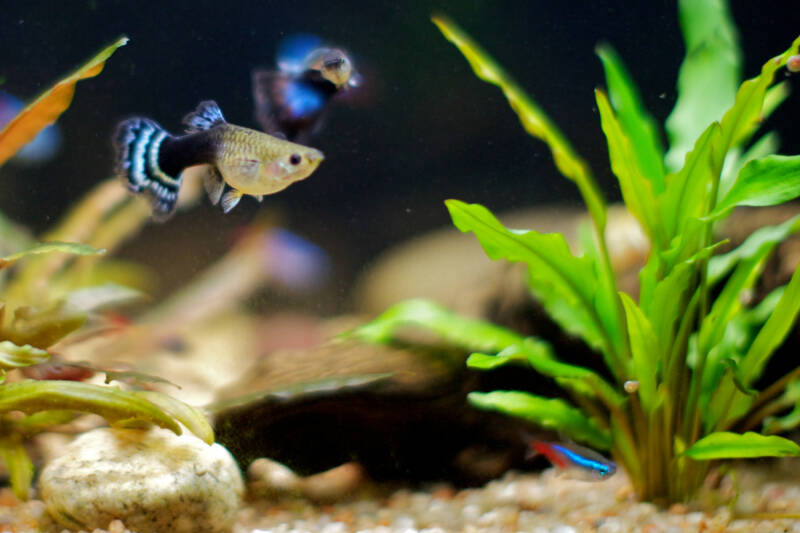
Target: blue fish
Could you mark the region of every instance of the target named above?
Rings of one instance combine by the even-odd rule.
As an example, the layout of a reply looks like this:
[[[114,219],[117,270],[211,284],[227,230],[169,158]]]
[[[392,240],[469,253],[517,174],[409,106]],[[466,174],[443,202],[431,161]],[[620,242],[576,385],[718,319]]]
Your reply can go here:
[[[582,479],[606,479],[616,473],[616,467],[615,463],[605,458],[593,450],[573,444],[565,444],[531,440],[530,444],[529,458],[539,454],[545,456],[557,470],[570,474],[574,477]]]
[[[282,40],[277,49],[277,70],[256,69],[252,73],[252,85],[255,108],[255,118],[265,132],[275,135],[281,135],[291,141],[304,142],[321,127],[322,120],[329,104],[336,95],[360,84],[360,77],[354,68],[350,57],[343,50],[325,45],[319,37],[308,34],[294,34]]]
[[[25,165],[37,165],[45,163],[54,157],[58,151],[61,141],[61,134],[54,124],[43,129],[36,137],[17,152],[12,161]],[[24,103],[14,96],[4,91],[0,91],[0,131],[24,109]]]

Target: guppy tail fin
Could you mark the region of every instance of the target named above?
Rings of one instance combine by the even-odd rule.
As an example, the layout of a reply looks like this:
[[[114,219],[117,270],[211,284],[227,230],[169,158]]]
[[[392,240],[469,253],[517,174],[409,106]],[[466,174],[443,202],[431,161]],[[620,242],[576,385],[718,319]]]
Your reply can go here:
[[[174,212],[181,183],[180,175],[173,177],[164,172],[159,165],[159,154],[162,141],[170,135],[155,121],[145,118],[131,118],[119,124],[113,139],[117,156],[117,173],[124,181],[128,189],[135,194],[145,194],[151,202],[153,210],[153,218],[159,221],[166,220]]]
[[[216,125],[226,122],[219,107],[215,101],[208,100],[199,103],[195,111],[190,113],[184,117],[182,122],[187,126],[187,133],[194,133],[207,130]]]

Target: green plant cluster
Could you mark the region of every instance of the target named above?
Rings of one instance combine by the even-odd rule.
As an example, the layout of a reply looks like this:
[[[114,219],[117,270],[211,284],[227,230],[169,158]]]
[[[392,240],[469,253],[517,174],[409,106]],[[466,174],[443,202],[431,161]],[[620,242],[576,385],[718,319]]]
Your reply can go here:
[[[114,247],[147,218],[147,210],[129,200],[123,188],[116,182],[102,184],[77,205],[67,217],[40,242],[35,242],[27,233],[0,214],[0,250],[8,254],[0,258],[0,459],[7,467],[12,488],[18,498],[26,500],[33,475],[33,464],[25,445],[31,436],[72,420],[78,411],[99,414],[113,425],[129,427],[153,424],[181,433],[181,424],[210,444],[214,441],[213,431],[201,411],[158,392],[143,390],[124,390],[118,387],[62,380],[9,379],[10,372],[49,361],[51,347],[82,327],[94,312],[138,298],[141,293],[116,282],[126,270],[124,265],[100,260],[107,247]],[[122,38],[105,49],[71,75],[58,82],[24,110],[0,132],[0,166],[69,106],[77,80],[98,75],[106,59],[128,39]],[[106,382],[120,377],[120,373],[107,372]],[[88,241],[91,245],[68,241],[76,238]]]
[[[402,302],[354,333],[373,342],[390,342],[401,326],[411,323],[438,332],[444,340],[473,352],[467,365],[485,370],[508,364],[524,364],[551,378],[565,390],[566,398],[549,398],[519,391],[473,392],[468,399],[474,406],[518,416],[609,453],[625,467],[640,498],[668,503],[692,498],[708,472],[711,460],[772,456],[800,455],[800,445],[777,435],[800,425],[800,367],[760,391],[754,388],[774,350],[783,342],[800,309],[800,269],[789,281],[752,307],[745,303],[775,246],[800,229],[800,215],[780,225],[760,228],[737,247],[720,256],[714,227],[736,207],[777,205],[800,196],[800,156],[775,156],[775,134],[755,137],[760,124],[788,94],[785,86],[773,80],[800,45],[799,37],[786,52],[767,61],[757,76],[740,83],[740,51],[726,3],[716,0],[682,0],[678,9],[687,52],[678,77],[678,100],[665,126],[670,148],[665,151],[659,126],[643,107],[637,88],[614,50],[606,44],[596,48],[606,74],[607,91],[596,89],[595,96],[613,172],[617,176],[625,205],[647,235],[652,250],[641,274],[638,300],[618,290],[606,244],[606,205],[586,164],[537,104],[475,43],[453,23],[442,17],[433,18],[440,30],[464,54],[478,77],[501,88],[527,132],[548,144],[559,172],[578,185],[593,223],[582,232],[582,255],[572,253],[562,234],[508,229],[481,205],[449,200],[445,203],[456,227],[475,234],[489,258],[526,263],[530,291],[559,325],[602,354],[610,379],[586,367],[561,361],[548,343],[481,321],[464,318],[428,301]]]

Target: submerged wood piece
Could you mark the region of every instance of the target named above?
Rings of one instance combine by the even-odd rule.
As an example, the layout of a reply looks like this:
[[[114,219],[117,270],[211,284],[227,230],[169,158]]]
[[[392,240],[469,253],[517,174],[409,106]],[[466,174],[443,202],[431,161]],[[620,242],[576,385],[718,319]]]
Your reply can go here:
[[[300,475],[317,473],[354,460],[363,465],[370,477],[378,479],[452,479],[467,483],[482,483],[506,470],[514,453],[522,457],[525,445],[520,438],[521,423],[493,413],[476,411],[467,404],[466,393],[478,387],[481,376],[466,369],[464,352],[422,346],[408,347],[364,344],[353,340],[336,340],[311,349],[277,351],[267,355],[245,373],[245,378],[223,390],[218,401],[208,406],[214,418],[217,439],[230,449],[239,462],[246,466],[259,457],[267,457],[285,464]],[[495,459],[493,468],[473,469],[462,457],[476,457],[476,449]]]

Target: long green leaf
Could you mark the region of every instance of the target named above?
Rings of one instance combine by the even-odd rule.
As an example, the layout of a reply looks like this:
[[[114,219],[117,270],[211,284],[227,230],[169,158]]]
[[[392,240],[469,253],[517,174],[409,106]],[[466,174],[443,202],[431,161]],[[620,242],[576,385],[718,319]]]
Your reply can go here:
[[[659,195],[664,189],[663,151],[656,122],[644,107],[635,84],[616,51],[610,45],[602,44],[596,47],[596,52],[603,64],[610,101],[626,136],[630,141],[633,154],[636,159],[640,173],[650,181],[654,194]]]
[[[522,336],[502,327],[483,321],[472,319],[458,315],[431,301],[420,299],[414,299],[397,303],[389,308],[377,318],[345,335],[351,335],[372,342],[381,343],[390,342],[401,328],[414,325],[435,332],[445,342],[458,346],[470,351],[492,351],[497,352],[522,341]]]
[[[87,245],[78,243],[52,242],[40,243],[32,247],[17,253],[1,258],[0,259],[0,268],[4,268],[25,257],[31,255],[53,252],[64,252],[79,255],[95,255],[105,253],[105,250],[97,249]]]
[[[800,268],[797,268],[787,285],[772,314],[759,332],[742,361],[741,366],[741,372],[746,384],[750,385],[759,378],[765,365],[776,348],[782,343],[796,319],[800,306]]]
[[[589,345],[601,350],[608,356],[612,355],[613,346],[609,336],[603,329],[594,307],[594,300],[596,288],[595,272],[591,262],[584,257],[576,257],[571,253],[563,236],[559,234],[543,234],[533,231],[520,231],[507,229],[483,206],[476,204],[468,204],[455,200],[447,200],[446,204],[455,225],[463,232],[473,231],[490,259],[502,259],[527,263],[529,270],[529,283],[548,313],[568,332],[581,336]]]
[[[2,341],[0,344],[0,369],[7,370],[15,368],[30,366],[44,362],[49,359],[49,354],[44,350],[39,349],[29,345],[18,346],[10,341]]]
[[[686,156],[685,163],[678,172],[667,177],[667,188],[660,200],[660,211],[666,234],[666,238],[671,240],[676,236],[683,234],[688,223],[693,219],[702,216],[709,203],[708,198],[713,177],[712,147],[717,143],[721,133],[721,126],[715,122],[710,125],[697,140],[692,149]]]
[[[525,93],[507,73],[495,62],[493,58],[476,43],[452,21],[442,16],[436,16],[431,19],[447,39],[455,45],[468,61],[476,75],[483,80],[500,87],[512,108],[519,118],[526,132],[544,141],[550,149],[556,166],[562,175],[574,182],[578,187],[598,229],[602,233],[606,220],[606,213],[604,200],[587,164],[574,150],[563,134],[529,95]]]
[[[68,108],[72,100],[77,82],[83,79],[97,76],[102,70],[106,61],[118,47],[125,45],[128,41],[128,37],[120,37],[68,76],[64,78],[51,87],[29,105],[5,126],[0,132],[0,166],[4,163],[26,144],[37,136],[39,131],[56,121],[59,116]]]
[[[754,401],[753,392],[743,377],[740,365],[742,356],[749,348],[757,332],[764,324],[774,310],[784,291],[784,286],[773,291],[753,308],[739,310],[725,325],[723,334],[708,356],[701,391],[700,407],[704,413],[704,426],[707,431],[723,427],[729,422],[736,419],[747,411]]]
[[[736,30],[726,2],[719,0],[680,0],[679,5],[679,16],[686,49],[686,56],[680,68],[677,85],[678,97],[674,109],[665,123],[671,146],[666,156],[667,167],[676,170],[700,134],[712,121],[719,121],[725,111],[733,104],[740,78],[741,57]]]
[[[170,416],[180,422],[196,436],[205,442],[210,445],[214,443],[214,432],[205,415],[200,409],[196,408],[165,394],[155,391],[142,391],[132,391],[133,394],[148,401],[162,409],[164,413]]]
[[[559,361],[553,354],[549,344],[530,337],[519,343],[510,346],[494,356],[474,352],[467,361],[468,367],[482,369],[492,369],[505,364],[526,361],[535,370],[542,375],[552,378],[564,388],[586,396],[600,398],[606,405],[619,407],[625,402],[625,398],[597,373],[587,368]]]
[[[800,156],[788,156],[772,155],[751,161],[744,166],[735,182],[724,198],[720,201],[709,217],[714,218],[727,214],[734,206],[767,206],[780,204],[796,198],[800,195]]]
[[[800,447],[792,441],[778,436],[765,436],[752,432],[741,434],[726,432],[717,432],[708,435],[694,443],[684,454],[696,460],[706,460],[744,458],[796,456],[800,455]]]
[[[101,416],[112,424],[126,425],[136,421],[152,423],[171,430],[177,434],[182,434],[179,424],[157,406],[133,392],[110,387],[105,387],[79,382],[54,380],[40,381],[27,380],[0,386],[0,413],[17,410],[29,413],[47,410],[70,410],[93,413]]]
[[[698,348],[701,352],[707,352],[719,342],[727,324],[743,307],[741,295],[744,291],[750,290],[758,280],[761,273],[771,252],[774,248],[775,242],[767,240],[750,256],[740,261],[732,274],[725,284],[720,294],[714,302],[710,311],[702,320],[699,333]]]
[[[800,380],[794,380],[787,385],[781,397],[773,401],[783,410],[790,406],[794,407],[789,413],[780,416],[770,417],[764,420],[764,427],[763,432],[771,434],[788,432],[800,425]]]
[[[663,360],[662,350],[651,323],[637,305],[627,294],[620,292],[620,296],[625,309],[628,331],[630,338],[632,356],[633,374],[635,378],[639,383],[638,393],[641,400],[641,404],[646,413],[651,413],[656,406],[656,388],[659,373],[658,362]]]
[[[19,499],[23,501],[27,500],[33,478],[34,470],[33,464],[21,440],[10,437],[0,437],[0,457],[6,465],[8,469],[11,486],[15,496]]]
[[[725,114],[721,122],[722,138],[715,152],[718,167],[722,169],[722,161],[731,148],[746,142],[760,125],[765,112],[769,112],[771,103],[765,100],[773,82],[775,73],[786,65],[788,58],[797,54],[800,47],[800,36],[798,36],[787,51],[765,62],[759,75],[743,82],[738,89],[733,106]]]
[[[708,271],[708,280],[711,285],[715,284],[731,271],[738,262],[749,259],[764,252],[764,247],[773,247],[787,239],[791,235],[800,231],[800,214],[780,224],[773,226],[763,226],[752,233],[736,248],[725,254],[714,256],[709,260]]]
[[[546,398],[519,391],[494,391],[489,393],[471,392],[468,397],[470,403],[481,409],[498,411],[524,419],[544,427],[561,431],[570,438],[598,449],[607,450],[611,445],[610,433],[600,427],[578,409],[571,406],[563,400]]]
[[[630,139],[623,130],[622,126],[612,110],[610,103],[604,92],[598,89],[595,93],[603,131],[606,137],[612,169],[619,181],[625,206],[640,223],[647,234],[658,248],[663,242],[663,237],[661,229],[652,182],[643,175],[640,167],[637,163],[637,157]]]

